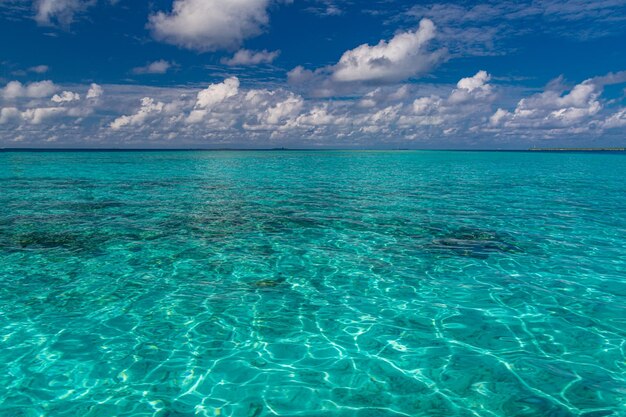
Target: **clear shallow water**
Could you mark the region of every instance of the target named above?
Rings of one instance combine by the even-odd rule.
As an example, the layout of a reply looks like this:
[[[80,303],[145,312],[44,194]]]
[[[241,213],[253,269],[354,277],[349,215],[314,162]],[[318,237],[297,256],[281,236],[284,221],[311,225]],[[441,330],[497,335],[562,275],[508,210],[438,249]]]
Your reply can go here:
[[[626,156],[607,154],[484,153],[468,152],[289,152],[0,153],[0,416],[272,416],[625,416],[626,410]]]

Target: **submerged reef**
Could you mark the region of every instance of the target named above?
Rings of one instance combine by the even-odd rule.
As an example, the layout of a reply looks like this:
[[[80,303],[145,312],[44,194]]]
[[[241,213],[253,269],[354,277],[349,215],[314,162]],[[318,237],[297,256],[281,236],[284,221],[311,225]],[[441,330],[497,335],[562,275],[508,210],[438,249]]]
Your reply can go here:
[[[470,257],[480,259],[487,259],[491,254],[498,253],[517,253],[522,251],[515,238],[509,234],[487,229],[483,229],[474,227],[463,226],[456,228],[435,232],[435,238],[427,246],[428,250],[433,252],[458,256]]]

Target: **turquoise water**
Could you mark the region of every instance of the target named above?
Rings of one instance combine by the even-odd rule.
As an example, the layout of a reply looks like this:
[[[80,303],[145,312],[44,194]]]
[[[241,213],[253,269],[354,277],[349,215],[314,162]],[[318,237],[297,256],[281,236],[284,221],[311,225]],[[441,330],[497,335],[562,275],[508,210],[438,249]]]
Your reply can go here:
[[[626,155],[481,152],[109,152],[0,153],[0,416],[359,416],[626,416]]]

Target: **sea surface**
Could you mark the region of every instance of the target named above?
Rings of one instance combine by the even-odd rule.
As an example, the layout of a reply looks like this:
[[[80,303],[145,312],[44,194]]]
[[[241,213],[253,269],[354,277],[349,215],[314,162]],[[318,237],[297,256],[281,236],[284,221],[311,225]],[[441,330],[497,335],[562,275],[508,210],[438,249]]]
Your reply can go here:
[[[193,151],[185,152],[0,152],[0,417],[84,416],[97,417],[278,416],[435,417],[475,416],[626,417],[626,154],[590,153],[381,151]]]

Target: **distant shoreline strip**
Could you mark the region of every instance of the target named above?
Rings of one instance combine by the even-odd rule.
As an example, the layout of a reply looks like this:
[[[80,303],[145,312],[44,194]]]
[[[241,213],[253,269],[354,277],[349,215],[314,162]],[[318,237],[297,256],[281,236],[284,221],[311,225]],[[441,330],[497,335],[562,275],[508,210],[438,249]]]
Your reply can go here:
[[[530,148],[529,151],[539,151],[544,152],[548,151],[567,152],[621,152],[626,151],[626,148],[622,147],[610,147],[608,148]]]
[[[530,152],[606,152],[619,153],[626,152],[626,147],[590,148],[540,148],[518,149],[409,149],[405,148],[387,149],[367,149],[315,148],[311,149],[301,148],[70,148],[0,148],[0,153],[7,152],[190,152],[278,152],[288,151],[301,152],[505,152],[515,152],[519,153]]]

